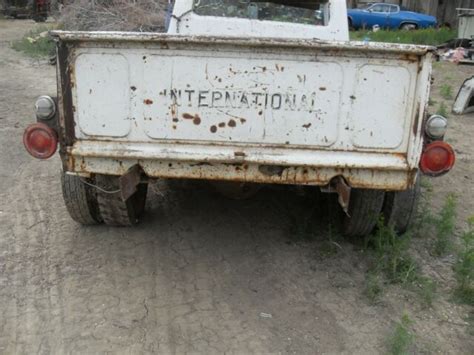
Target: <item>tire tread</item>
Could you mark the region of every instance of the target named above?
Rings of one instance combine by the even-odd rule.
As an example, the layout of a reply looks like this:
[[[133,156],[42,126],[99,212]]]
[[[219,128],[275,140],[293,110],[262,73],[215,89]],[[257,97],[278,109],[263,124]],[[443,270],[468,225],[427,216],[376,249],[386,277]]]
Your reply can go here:
[[[93,188],[88,186],[82,182],[80,177],[72,175],[69,175],[63,172],[61,176],[61,182],[64,201],[67,209],[72,219],[81,224],[86,225],[93,225],[100,224],[102,221],[97,200],[97,196]]]

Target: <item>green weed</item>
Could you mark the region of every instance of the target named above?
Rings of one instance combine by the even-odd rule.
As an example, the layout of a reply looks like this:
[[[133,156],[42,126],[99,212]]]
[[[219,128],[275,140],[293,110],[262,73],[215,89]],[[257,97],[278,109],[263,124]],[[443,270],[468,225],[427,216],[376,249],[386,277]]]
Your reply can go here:
[[[418,271],[418,267],[408,252],[411,241],[411,237],[408,233],[402,236],[398,236],[392,227],[386,226],[382,218],[379,222],[377,231],[371,236],[368,242],[372,245],[375,251],[377,260],[375,266],[375,272],[383,272],[387,278],[389,282],[405,284],[415,280]]]
[[[369,299],[370,303],[374,304],[379,300],[382,295],[384,290],[384,286],[383,284],[384,280],[382,280],[381,274],[377,272],[370,272],[367,274],[364,295]]]
[[[456,38],[457,34],[455,30],[451,30],[445,28],[441,29],[426,29],[413,31],[383,30],[376,32],[364,30],[350,32],[351,40],[363,40],[368,37],[373,42],[397,43],[408,44],[429,45],[436,46]]]
[[[436,284],[429,278],[422,275],[419,266],[411,256],[409,252],[412,239],[409,233],[399,236],[392,228],[385,225],[383,219],[381,219],[376,232],[367,239],[367,246],[371,246],[375,253],[375,259],[372,267],[367,274],[364,293],[368,298],[370,302],[374,303],[383,293],[384,281],[393,284],[399,284],[417,293],[422,304],[426,306],[431,306],[436,294]]]
[[[457,281],[457,286],[455,290],[455,296],[458,301],[465,304],[474,305],[474,216],[468,222],[468,230],[463,234],[462,239],[463,243],[457,257],[457,261],[454,269]]]
[[[431,106],[432,106],[436,105],[437,101],[431,98],[429,98],[429,100],[428,105]]]
[[[26,34],[21,40],[16,41],[12,42],[11,47],[15,50],[22,52],[28,56],[34,58],[45,58],[51,56],[54,52],[55,45],[53,40],[51,38],[46,32],[51,29],[45,26],[44,26],[40,26]]]
[[[447,118],[448,116],[448,110],[445,103],[443,102],[442,101],[438,107],[437,114]]]
[[[422,304],[427,307],[431,307],[436,296],[437,285],[434,281],[429,278],[423,276],[419,276],[417,280],[414,284],[416,288],[416,292],[418,295]]]
[[[447,84],[443,84],[440,89],[441,96],[446,100],[450,100],[453,99],[453,90],[452,86]]]
[[[401,319],[396,325],[394,330],[388,340],[388,350],[389,354],[396,355],[408,354],[411,347],[415,341],[415,337],[413,333],[410,328],[413,323],[409,316],[405,314]]]
[[[456,219],[456,212],[457,202],[456,197],[452,194],[448,195],[439,215],[436,219],[435,224],[435,236],[434,251],[435,255],[440,256],[444,255],[452,250],[453,244],[453,237],[455,229]]]

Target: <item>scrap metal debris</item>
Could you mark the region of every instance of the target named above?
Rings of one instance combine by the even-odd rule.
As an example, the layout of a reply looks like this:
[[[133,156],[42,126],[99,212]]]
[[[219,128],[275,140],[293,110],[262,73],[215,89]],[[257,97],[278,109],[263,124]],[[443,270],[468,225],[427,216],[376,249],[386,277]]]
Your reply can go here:
[[[460,115],[472,112],[474,112],[474,76],[465,81],[460,90],[458,94],[453,108],[453,112]]]

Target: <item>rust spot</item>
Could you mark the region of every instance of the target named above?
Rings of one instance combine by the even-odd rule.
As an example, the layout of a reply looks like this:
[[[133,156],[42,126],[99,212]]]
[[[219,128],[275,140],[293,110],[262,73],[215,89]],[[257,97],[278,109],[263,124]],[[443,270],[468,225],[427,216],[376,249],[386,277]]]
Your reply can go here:
[[[241,124],[244,124],[248,121],[245,119],[241,118],[240,120]]]
[[[220,122],[218,126],[221,128],[222,128],[226,127],[226,123],[225,122],[221,122],[221,124]]]
[[[73,110],[71,111],[76,112],[76,108],[73,104],[72,109]]]
[[[244,157],[247,155],[243,152],[234,152],[234,156],[239,157]]]
[[[133,91],[136,91],[138,89],[134,86],[132,86],[129,88]]]
[[[229,119],[228,126],[233,128],[236,127],[236,121],[232,119],[230,121]]]
[[[173,118],[173,122],[176,123],[180,122],[179,121],[179,119],[177,118]]]
[[[320,87],[319,90],[321,91],[325,91],[328,89],[325,87]]]
[[[152,105],[153,103],[154,102],[150,99],[145,99],[144,102],[144,104],[148,105]]]
[[[417,55],[413,54],[403,54],[401,57],[402,60],[404,60],[408,61],[412,63],[416,63],[419,62],[419,57]]]
[[[350,97],[351,100],[356,100],[356,96],[352,95]]]
[[[143,56],[143,60],[146,60],[148,58],[145,56]]]
[[[219,78],[218,81],[220,84],[222,82],[222,78]]]
[[[196,125],[200,125],[201,123],[201,119],[199,115],[198,114],[192,115],[188,113],[184,113],[182,116],[184,119],[189,120],[193,120],[193,123]]]
[[[174,124],[172,128],[175,130],[177,129],[177,126],[175,125]]]
[[[265,72],[266,72],[267,68],[264,66],[263,68],[262,66],[262,71]]]
[[[303,128],[308,129],[313,125],[310,123],[307,124],[303,125]]]
[[[263,111],[261,109],[258,113],[258,115],[261,115],[259,116],[263,115]]]
[[[216,133],[217,132],[217,128],[214,124],[210,129],[211,133]]]

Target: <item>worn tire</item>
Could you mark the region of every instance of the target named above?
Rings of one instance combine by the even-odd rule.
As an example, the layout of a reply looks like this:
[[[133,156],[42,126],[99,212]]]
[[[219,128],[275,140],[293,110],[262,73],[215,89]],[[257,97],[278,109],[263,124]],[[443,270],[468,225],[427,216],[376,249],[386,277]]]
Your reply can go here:
[[[351,193],[349,209],[349,216],[345,216],[343,230],[344,234],[349,237],[362,237],[371,233],[376,226],[383,207],[385,192],[380,190],[371,190],[353,189]]]
[[[144,211],[145,207],[147,192],[148,188],[148,184],[140,184],[137,188],[137,192],[126,201],[122,201],[121,192],[109,193],[98,190],[98,200],[100,212],[105,224],[112,226],[125,227],[132,226],[138,223],[140,218]],[[106,191],[119,191],[119,178],[114,176],[98,175],[96,178],[96,182],[99,187]]]
[[[416,215],[418,202],[421,192],[421,184],[419,176],[415,185],[412,189],[398,192],[388,192],[386,195],[383,211],[385,222],[388,226],[392,226],[397,233],[402,234],[406,232]]]
[[[97,198],[96,190],[83,182],[79,176],[69,175],[63,172],[62,171],[61,179],[62,189],[64,201],[68,212],[72,219],[81,224],[86,225],[97,225],[103,222],[99,209]],[[89,182],[93,183],[93,181],[88,178]]]

